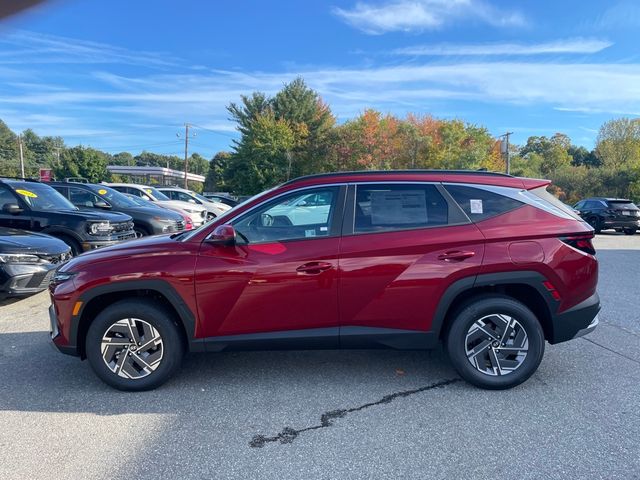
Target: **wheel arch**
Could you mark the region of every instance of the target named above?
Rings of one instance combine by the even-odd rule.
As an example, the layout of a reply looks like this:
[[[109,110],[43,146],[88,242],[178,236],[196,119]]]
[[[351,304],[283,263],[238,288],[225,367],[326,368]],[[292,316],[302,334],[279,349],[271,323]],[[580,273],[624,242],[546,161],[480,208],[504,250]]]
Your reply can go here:
[[[440,339],[444,337],[453,320],[455,312],[462,306],[487,293],[500,293],[521,302],[533,312],[540,322],[545,336],[547,340],[554,338],[553,323],[553,315],[557,307],[556,303],[550,295],[544,288],[543,283],[547,280],[542,274],[532,271],[522,271],[487,274],[482,274],[477,276],[464,278],[453,283],[445,292],[436,310],[432,323],[432,330]]]
[[[110,305],[121,300],[136,298],[151,299],[162,304],[174,318],[180,330],[184,342],[184,346],[187,351],[195,333],[196,321],[192,312],[174,288],[164,280],[141,280],[115,283],[96,287],[81,295],[80,299],[82,305],[77,317],[77,321],[73,323],[70,337],[75,339],[77,351],[82,359],[86,358],[85,343],[87,332],[91,323],[98,313]]]

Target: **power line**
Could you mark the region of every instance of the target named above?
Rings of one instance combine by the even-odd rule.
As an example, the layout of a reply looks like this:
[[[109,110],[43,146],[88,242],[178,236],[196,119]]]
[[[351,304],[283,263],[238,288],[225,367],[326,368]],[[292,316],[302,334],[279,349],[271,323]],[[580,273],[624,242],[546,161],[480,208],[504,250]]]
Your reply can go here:
[[[191,126],[193,126],[199,129],[201,129],[218,135],[227,137],[228,138],[233,138],[237,137],[231,134],[225,133],[212,129],[195,124],[191,124]]]

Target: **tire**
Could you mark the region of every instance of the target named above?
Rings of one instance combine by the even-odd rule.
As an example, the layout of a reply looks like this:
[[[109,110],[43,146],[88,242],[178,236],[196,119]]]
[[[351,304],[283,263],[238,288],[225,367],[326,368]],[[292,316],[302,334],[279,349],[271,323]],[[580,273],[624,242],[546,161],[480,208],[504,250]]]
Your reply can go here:
[[[134,225],[134,231],[136,235],[136,238],[140,238],[145,237],[150,235],[148,231],[145,228]]]
[[[71,249],[71,253],[74,258],[84,252],[83,251],[80,243],[73,238],[67,235],[52,235],[66,243]]]
[[[587,221],[594,229],[595,233],[597,234],[601,233],[602,229],[601,225],[600,224],[600,218],[594,216],[589,218]]]
[[[527,380],[537,369],[543,357],[545,345],[544,335],[540,323],[534,314],[526,306],[510,297],[499,295],[481,296],[463,305],[453,316],[453,322],[446,336],[445,345],[453,366],[463,379],[476,386],[485,389],[496,390],[512,388]],[[508,337],[504,343],[504,328],[507,324],[513,328],[507,332]]]
[[[99,313],[89,327],[86,338],[85,347],[87,358],[93,370],[98,377],[113,388],[126,391],[144,391],[154,389],[166,382],[179,368],[184,354],[184,346],[179,329],[172,316],[163,308],[152,300],[128,299],[112,304]],[[119,344],[109,348],[102,352],[103,337],[110,338],[113,343]],[[137,347],[143,347],[147,346],[142,355],[136,353]],[[137,335],[137,346],[128,340]],[[123,354],[132,357],[120,362]]]
[[[206,222],[209,222],[215,219],[216,217],[216,215],[210,212],[207,212],[206,218]]]
[[[627,235],[635,235],[635,234],[637,230],[633,228],[627,228],[629,229],[624,229],[624,233]]]

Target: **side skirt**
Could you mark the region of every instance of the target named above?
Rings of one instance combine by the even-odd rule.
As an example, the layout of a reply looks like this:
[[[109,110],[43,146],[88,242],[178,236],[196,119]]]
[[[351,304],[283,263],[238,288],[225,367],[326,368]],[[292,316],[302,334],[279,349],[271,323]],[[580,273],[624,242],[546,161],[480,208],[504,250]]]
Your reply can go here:
[[[438,337],[432,332],[382,328],[351,326],[270,332],[210,337],[202,339],[197,339],[191,342],[190,350],[194,352],[251,351],[262,350],[292,350],[343,349],[380,349],[423,350],[433,348],[438,344]]]

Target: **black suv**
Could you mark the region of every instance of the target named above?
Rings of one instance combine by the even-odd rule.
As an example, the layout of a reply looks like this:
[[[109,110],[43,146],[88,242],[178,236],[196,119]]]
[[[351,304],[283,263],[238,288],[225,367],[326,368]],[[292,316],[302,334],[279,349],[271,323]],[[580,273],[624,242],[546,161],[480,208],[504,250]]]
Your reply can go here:
[[[120,241],[135,238],[132,219],[127,215],[116,213],[81,211],[50,186],[34,180],[0,178],[0,226],[44,233],[57,237],[70,246],[73,255],[116,243]]]
[[[25,296],[39,292],[47,288],[51,277],[59,265],[67,261],[71,256],[70,247],[60,240],[47,235],[19,230],[0,227],[0,300],[13,296]]]
[[[51,182],[50,185],[74,204],[81,209],[96,209],[107,210],[126,214],[132,217],[134,224],[134,230],[137,237],[167,233],[179,232],[185,229],[185,222],[182,216],[178,213],[151,205],[143,207],[138,204],[120,192],[107,186],[87,183],[65,182]]]
[[[597,234],[603,230],[610,229],[614,229],[619,232],[623,232],[628,235],[633,235],[640,227],[640,211],[636,205],[627,199],[596,197],[592,197],[580,201],[574,205],[574,209],[578,210],[580,216],[588,222],[594,229]]]

